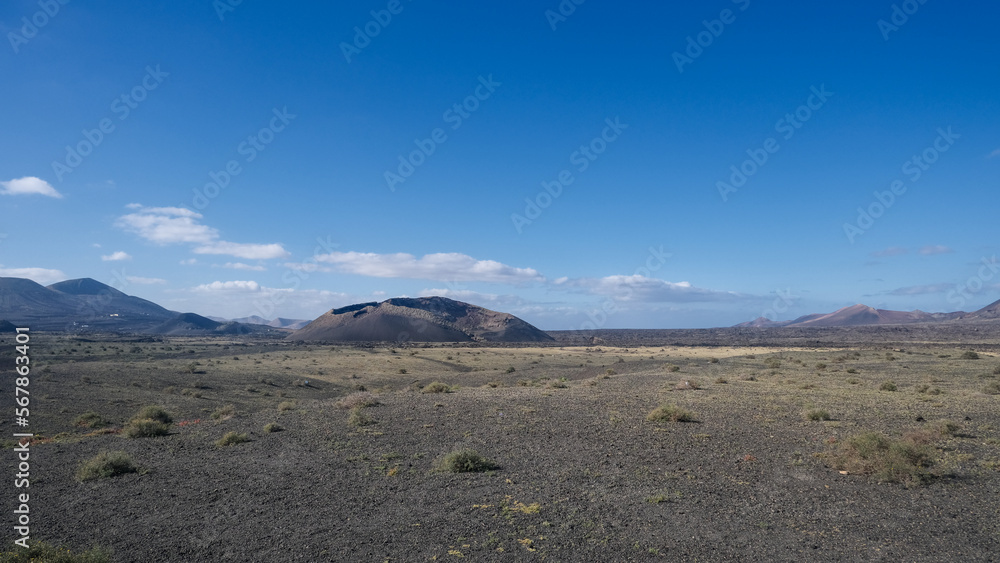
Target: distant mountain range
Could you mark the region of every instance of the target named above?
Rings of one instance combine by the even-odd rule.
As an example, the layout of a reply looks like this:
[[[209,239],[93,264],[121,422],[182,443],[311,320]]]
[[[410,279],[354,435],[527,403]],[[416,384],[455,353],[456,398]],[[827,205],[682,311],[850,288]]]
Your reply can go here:
[[[736,325],[736,327],[753,327],[764,328],[787,327],[793,328],[812,327],[843,327],[877,325],[893,325],[919,323],[968,322],[980,322],[1000,319],[1000,300],[975,312],[929,313],[918,310],[908,312],[879,309],[860,304],[849,306],[827,314],[811,314],[787,321],[772,321],[763,317]]]
[[[69,280],[45,286],[28,279],[0,277],[0,331],[9,323],[38,330],[75,332],[102,331],[129,333],[191,335],[264,333],[275,330],[268,327],[234,322],[219,322],[191,313],[180,313],[166,309],[150,301],[129,295],[90,278]]]
[[[294,330],[304,327],[312,321],[308,320],[279,318],[272,320],[268,320],[256,315],[253,316],[231,319],[209,316],[209,319],[220,322],[234,322],[246,324],[262,325],[274,328],[284,328]]]

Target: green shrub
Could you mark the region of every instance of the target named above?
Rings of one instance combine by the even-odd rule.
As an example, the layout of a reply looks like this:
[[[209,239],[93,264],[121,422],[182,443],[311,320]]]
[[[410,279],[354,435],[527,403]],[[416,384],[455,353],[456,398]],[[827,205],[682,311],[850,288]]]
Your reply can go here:
[[[961,355],[961,359],[970,360],[979,360],[980,358],[979,354],[974,351],[966,351]]]
[[[351,409],[360,407],[362,408],[380,405],[378,398],[372,393],[366,391],[362,391],[349,394],[337,401],[336,406],[342,409]]]
[[[897,391],[897,385],[893,381],[889,380],[884,382],[880,386],[880,390],[892,392]]]
[[[296,401],[283,401],[278,404],[277,409],[282,412],[287,411],[293,409],[296,405]]]
[[[234,431],[231,431],[226,433],[223,437],[216,441],[215,445],[220,448],[241,443],[249,442],[250,440],[247,434],[243,433],[238,433]]]
[[[504,371],[508,374],[513,373],[516,371],[515,367],[511,366]]]
[[[356,427],[368,426],[376,423],[375,419],[366,414],[360,407],[352,409],[347,423]]]
[[[271,422],[264,426],[264,431],[268,433],[280,432],[285,429],[275,422]]]
[[[94,429],[104,427],[108,424],[99,414],[93,411],[87,411],[74,419],[74,423],[75,425]]]
[[[137,438],[163,436],[169,434],[169,429],[170,425],[153,419],[133,419],[126,424],[122,430],[122,434],[129,438]]]
[[[846,371],[846,373],[851,374],[857,374],[858,372],[858,370],[854,368],[848,368]]]
[[[216,409],[216,410],[211,413],[211,418],[214,420],[224,420],[231,419],[235,414],[235,407],[232,405],[226,405]]]
[[[806,412],[806,418],[811,421],[827,421],[831,420],[831,416],[829,412],[823,409],[813,409]]]
[[[148,419],[157,421],[165,424],[169,424],[173,422],[172,416],[166,411],[162,407],[151,405],[142,408],[131,420],[139,420]]]
[[[107,478],[139,471],[131,459],[125,452],[121,451],[110,452],[102,451],[95,456],[85,461],[81,464],[77,471],[76,476],[78,480],[83,481],[103,478]]]
[[[678,372],[680,369],[680,367],[676,365],[669,365],[665,367],[667,371],[672,373],[674,372]]]
[[[452,388],[448,385],[444,383],[440,382],[432,382],[421,389],[421,393],[448,393],[452,392]]]
[[[0,561],[7,563],[110,563],[112,557],[108,551],[102,548],[92,548],[74,555],[69,549],[56,546],[39,541],[32,541],[29,548],[25,549],[19,546],[13,547],[11,551],[0,553]]]
[[[475,472],[481,472],[498,469],[498,465],[484,458],[479,454],[473,450],[467,449],[454,451],[446,455],[439,459],[436,465],[436,469],[440,471],[456,473]]]
[[[675,405],[665,404],[650,412],[646,418],[649,422],[693,422],[695,419],[693,413]]]
[[[815,367],[816,367],[817,370],[824,370],[827,368],[827,364],[823,363],[817,363]]]
[[[874,475],[881,482],[919,483],[927,481],[932,476],[927,469],[932,465],[932,448],[920,440],[914,439],[913,435],[900,439],[892,439],[878,432],[866,432],[847,439],[832,455],[833,464],[838,469],[854,473]]]

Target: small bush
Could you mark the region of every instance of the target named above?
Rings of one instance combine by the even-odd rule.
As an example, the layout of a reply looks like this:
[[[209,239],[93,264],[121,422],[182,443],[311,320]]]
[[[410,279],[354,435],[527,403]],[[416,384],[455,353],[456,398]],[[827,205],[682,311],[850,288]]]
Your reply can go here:
[[[130,458],[125,452],[121,451],[110,452],[102,451],[94,457],[87,460],[81,464],[76,474],[77,479],[81,481],[85,481],[103,478],[109,478],[125,474],[139,471]]]
[[[172,416],[161,407],[152,405],[142,408],[133,418],[133,420],[149,419],[168,424],[173,422]]]
[[[0,553],[0,560],[9,563],[110,563],[111,555],[107,550],[96,547],[74,555],[69,549],[52,545],[39,541],[32,541],[29,548],[15,547],[12,551]]]
[[[211,418],[215,420],[227,420],[232,418],[235,414],[235,407],[232,405],[226,405],[216,409],[216,410],[211,413]]]
[[[421,389],[421,393],[448,393],[452,392],[452,388],[448,385],[444,383],[440,382],[432,382]]]
[[[996,395],[1000,394],[1000,382],[993,381],[986,385],[983,389],[983,393],[991,395]]]
[[[93,411],[87,411],[74,419],[74,425],[95,429],[103,427],[108,424],[99,414]]]
[[[249,442],[250,440],[247,434],[243,433],[238,433],[234,431],[231,431],[226,433],[223,437],[216,441],[215,444],[218,447],[224,447],[241,443]]]
[[[717,358],[712,358],[708,361],[712,364],[716,364],[719,363],[719,359]]]
[[[407,374],[407,369],[405,368],[399,368],[398,373],[401,374]]]
[[[691,422],[695,421],[693,413],[677,406],[666,404],[655,409],[648,414],[646,419],[651,422]]]
[[[874,475],[883,482],[919,483],[928,480],[931,476],[927,469],[932,463],[932,448],[910,436],[897,440],[892,439],[878,432],[867,432],[852,437],[845,441],[833,455],[833,461],[835,468],[849,472]]]
[[[465,449],[452,452],[439,459],[436,465],[436,469],[440,471],[455,473],[476,472],[481,472],[493,470],[500,468],[494,463],[484,458],[473,450]]]
[[[846,371],[846,373],[851,374],[857,374],[858,372],[859,371],[855,368],[848,368]]]
[[[827,368],[827,364],[820,362],[822,363],[817,363],[815,366],[817,370],[824,370]]]
[[[372,393],[364,391],[365,392],[355,392],[344,397],[337,401],[336,406],[342,409],[364,408],[379,405],[380,403],[377,397]]]
[[[961,359],[968,360],[979,360],[980,358],[979,354],[974,351],[966,351],[961,355]]]
[[[296,401],[283,401],[278,404],[277,409],[282,412],[294,409],[296,405]]]
[[[508,374],[513,373],[516,371],[515,367],[511,366],[504,371]]]
[[[696,381],[690,380],[684,380],[677,383],[674,388],[676,390],[696,390],[701,389],[699,385]]]
[[[770,357],[764,360],[764,365],[769,369],[777,369],[781,366],[781,362],[778,358],[774,357]]]
[[[127,423],[122,430],[122,434],[129,438],[137,438],[163,436],[169,434],[169,425],[152,419],[140,419],[138,420],[132,420]]]
[[[889,380],[884,382],[880,385],[880,390],[885,391],[894,392],[898,390],[897,385],[893,381]]]
[[[723,377],[720,377],[715,380],[716,385],[717,384],[728,384],[728,380],[727,379]]]
[[[829,412],[823,409],[813,409],[806,412],[806,418],[811,421],[827,421],[831,420],[831,416]]]
[[[666,371],[671,373],[680,371],[680,367],[676,365],[669,365],[667,366],[666,367]]]
[[[275,422],[271,422],[264,426],[264,431],[268,433],[280,432],[285,429]]]
[[[360,407],[352,409],[348,420],[348,424],[355,427],[361,427],[375,424],[375,419],[366,414]]]

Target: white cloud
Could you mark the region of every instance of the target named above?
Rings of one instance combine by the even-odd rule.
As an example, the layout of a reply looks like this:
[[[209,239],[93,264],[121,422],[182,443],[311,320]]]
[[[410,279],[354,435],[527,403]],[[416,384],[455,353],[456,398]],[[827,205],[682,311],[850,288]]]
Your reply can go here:
[[[140,285],[151,285],[164,284],[168,283],[167,280],[159,278],[151,278],[135,276],[126,276],[126,279],[128,282]]]
[[[238,258],[251,259],[265,259],[286,257],[290,254],[279,244],[260,244],[238,243],[221,240],[217,230],[199,222],[204,216],[186,208],[172,207],[155,207],[149,208],[133,203],[125,206],[135,211],[118,218],[114,225],[158,245],[186,243],[198,245],[192,250],[198,254],[230,255]]]
[[[178,263],[181,265],[193,265],[198,263],[196,262],[198,262],[196,258],[191,258],[189,259],[182,260]]]
[[[688,282],[671,282],[639,275],[613,275],[600,278],[587,278],[571,279],[561,278],[554,286],[581,289],[588,293],[610,297],[617,300],[651,303],[681,303],[729,301],[749,297],[733,292],[712,290],[695,287]]]
[[[919,251],[921,255],[935,255],[952,253],[955,251],[947,246],[941,245],[934,245],[922,247]]]
[[[64,197],[58,191],[47,182],[36,177],[24,177],[19,179],[15,179],[8,181],[0,181],[0,194],[5,195],[29,195],[34,194],[57,198]]]
[[[131,260],[132,256],[122,251],[117,251],[109,255],[101,256],[102,261],[118,261]]]
[[[1000,157],[1000,149],[997,149],[993,151],[993,152],[989,154],[987,158],[995,158]]]
[[[309,262],[304,263],[285,263],[283,267],[296,271],[311,273],[319,271],[322,272],[330,272],[333,270],[327,267],[321,266],[315,263]]]
[[[203,284],[193,288],[193,291],[200,292],[260,292],[261,286],[255,281],[230,281],[224,282],[220,281],[216,281],[209,284]]]
[[[146,208],[140,206],[137,212],[128,214],[121,217],[116,221],[116,226],[152,242],[162,245],[178,243],[195,243],[206,244],[218,238],[218,233],[215,229],[198,223],[203,216],[187,209],[174,207]],[[129,204],[128,208],[137,209],[134,204]]]
[[[339,272],[375,277],[394,278],[423,279],[441,281],[473,281],[499,283],[521,284],[544,281],[544,277],[532,268],[518,268],[490,260],[477,260],[467,255],[456,253],[442,253],[428,254],[420,258],[405,253],[387,254],[348,252],[334,252],[314,257],[316,261],[333,264]]]
[[[61,270],[29,267],[31,268],[4,268],[0,264],[0,277],[13,277],[30,279],[40,284],[49,284],[67,279],[67,277]]]
[[[253,271],[266,271],[266,268],[263,266],[254,266],[239,262],[227,262],[220,267],[231,269]],[[212,265],[218,267],[218,265]]]
[[[222,241],[217,241],[202,246],[196,247],[193,251],[198,254],[228,255],[240,258],[261,260],[275,258],[283,258],[290,255],[280,244],[259,244],[237,243]]]

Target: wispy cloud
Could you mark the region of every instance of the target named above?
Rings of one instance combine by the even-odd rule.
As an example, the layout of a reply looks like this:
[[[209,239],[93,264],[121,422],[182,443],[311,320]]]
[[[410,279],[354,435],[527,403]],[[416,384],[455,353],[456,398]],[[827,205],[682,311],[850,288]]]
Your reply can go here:
[[[194,287],[192,291],[199,292],[260,292],[261,286],[255,281],[216,281],[208,284],[204,284]]]
[[[942,245],[932,245],[923,247],[918,251],[922,255],[935,255],[952,253],[955,251],[949,247]]]
[[[4,268],[0,264],[0,277],[13,277],[30,279],[40,284],[49,284],[67,279],[66,274],[59,270],[33,267],[25,268]]]
[[[889,292],[890,295],[899,296],[908,296],[944,293],[955,287],[955,284],[949,283],[941,283],[937,284],[933,284],[913,286],[899,288]]]
[[[266,271],[266,267],[262,266],[256,266],[243,263],[239,262],[228,262],[220,266],[218,265],[212,265],[215,267],[219,267],[238,270],[255,271]]]
[[[895,247],[890,247],[883,250],[872,252],[871,255],[873,257],[890,257],[902,255],[906,254],[909,252],[906,248],[893,246]]]
[[[512,284],[518,285],[535,282],[542,282],[545,278],[533,268],[519,268],[491,260],[478,260],[470,256],[458,253],[442,253],[428,254],[419,258],[406,253],[386,254],[347,252],[334,252],[329,254],[314,256],[315,261],[333,265],[338,272],[375,277],[419,279],[439,281],[469,282],[473,281]]]
[[[681,303],[730,301],[750,297],[733,292],[712,290],[696,287],[688,282],[672,282],[640,275],[613,275],[600,278],[582,278],[574,279],[560,278],[553,283],[557,287],[577,288],[591,294],[606,296],[619,300],[652,303]]]
[[[24,178],[15,179],[8,181],[0,181],[0,194],[5,195],[41,195],[56,198],[61,198],[64,196],[47,182],[36,177],[22,177]]]
[[[134,276],[126,276],[126,279],[128,282],[140,285],[151,285],[168,284],[167,280],[159,278],[153,278]]]
[[[132,256],[122,251],[117,251],[109,255],[101,256],[101,261],[118,261],[131,260]]]
[[[992,152],[986,157],[990,159],[1000,157],[1000,147]]]
[[[238,243],[221,240],[218,230],[200,223],[202,215],[185,208],[171,207],[145,207],[139,204],[128,204],[128,208],[135,211],[118,218],[114,225],[156,244],[163,245],[185,243],[198,245],[192,251],[198,254],[228,255],[245,259],[267,259],[288,257],[289,253],[279,243],[261,244]]]

